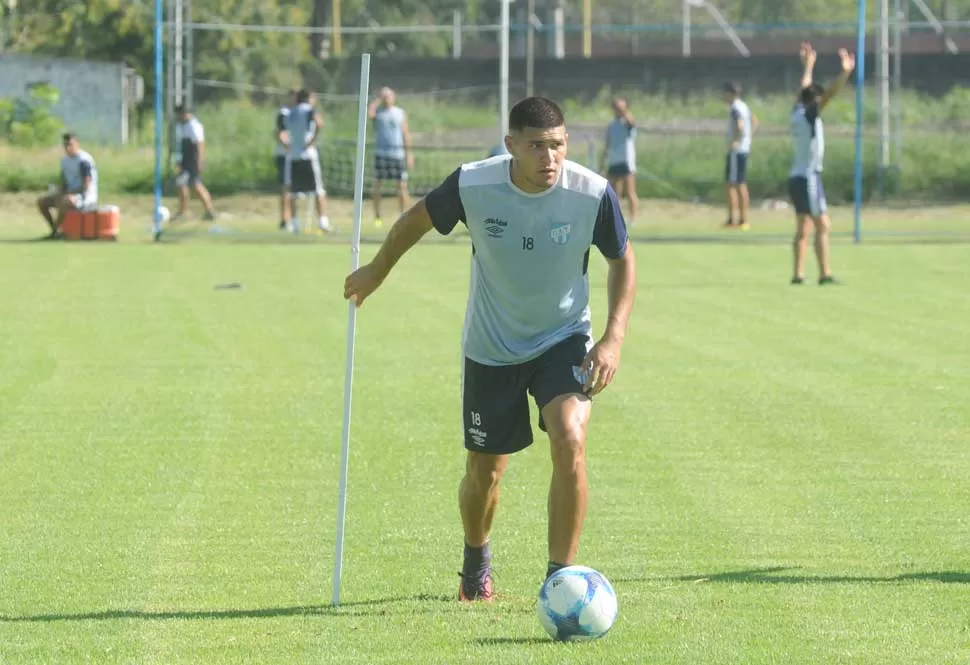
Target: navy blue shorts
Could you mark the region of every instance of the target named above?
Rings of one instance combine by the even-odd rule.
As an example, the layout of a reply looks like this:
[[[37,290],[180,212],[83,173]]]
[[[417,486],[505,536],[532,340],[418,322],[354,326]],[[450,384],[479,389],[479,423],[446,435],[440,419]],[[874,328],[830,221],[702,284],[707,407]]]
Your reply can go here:
[[[584,392],[582,384],[576,373],[587,353],[591,338],[585,335],[574,335],[555,345],[536,358],[521,364],[497,366],[484,365],[465,358],[462,380],[463,402],[463,421],[466,450],[492,454],[511,454],[527,448],[533,441],[528,394],[532,395],[540,412],[539,427],[546,432],[540,410],[558,396]]]
[[[827,207],[821,173],[813,173],[806,176],[794,176],[788,179],[788,187],[789,197],[797,214],[810,215],[817,218],[827,211]]]
[[[276,169],[278,184],[283,186],[285,183],[285,167],[286,157],[283,155],[277,155],[274,157]]]
[[[393,181],[407,181],[408,175],[404,158],[389,157],[377,155],[375,156],[374,171],[374,179],[384,181],[388,180]]]
[[[727,184],[738,185],[746,183],[747,167],[749,154],[732,151],[728,153],[726,160],[725,171],[725,180]]]
[[[634,173],[629,164],[623,163],[609,165],[607,172],[607,178],[614,178],[625,177]]]
[[[198,167],[194,165],[188,165],[184,164],[180,166],[180,170],[175,181],[177,186],[182,187],[192,187],[203,182],[198,171]]]

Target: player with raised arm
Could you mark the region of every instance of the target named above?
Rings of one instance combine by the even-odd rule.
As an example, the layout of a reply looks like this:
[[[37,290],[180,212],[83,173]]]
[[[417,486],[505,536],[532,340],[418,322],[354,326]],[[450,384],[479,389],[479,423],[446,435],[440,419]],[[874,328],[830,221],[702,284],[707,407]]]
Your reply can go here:
[[[289,195],[284,180],[286,155],[289,147],[289,137],[286,127],[287,120],[291,109],[291,105],[295,103],[296,91],[291,91],[289,98],[286,103],[282,104],[276,114],[274,134],[274,159],[277,175],[277,182],[280,188],[280,217],[279,230],[286,230],[288,226],[288,220],[286,210],[286,200]]]
[[[626,98],[618,97],[613,100],[612,107],[614,118],[607,126],[601,168],[620,197],[625,196],[629,202],[630,222],[636,222],[638,204],[636,173],[636,141],[637,131],[633,116]]]
[[[323,123],[322,115],[316,108],[316,96],[308,89],[301,89],[296,96],[296,103],[287,115],[285,127],[289,144],[284,165],[284,218],[290,222],[290,228],[295,232],[299,232],[299,223],[295,218],[293,207],[293,193],[311,193],[315,195],[319,229],[327,234],[333,230],[326,212],[326,199],[316,142]]]
[[[793,163],[788,182],[789,195],[796,212],[796,229],[793,243],[794,261],[792,284],[802,284],[804,280],[804,263],[809,232],[814,225],[815,233],[814,247],[819,269],[819,285],[837,283],[831,272],[829,257],[829,238],[830,224],[822,181],[824,149],[824,131],[821,112],[848,80],[855,66],[855,55],[840,48],[841,75],[826,89],[812,79],[817,56],[810,43],[805,42],[799,47],[803,70],[799,97],[790,118],[790,126],[794,147]]]
[[[741,98],[741,91],[739,85],[727,82],[724,87],[724,98],[729,107],[728,128],[728,151],[725,169],[725,184],[727,196],[728,218],[724,226],[728,228],[739,227],[742,231],[749,228],[748,217],[750,206],[750,198],[747,183],[747,171],[753,133],[758,124],[758,120],[749,107]],[[737,222],[735,222],[735,211],[737,211]]]
[[[586,436],[593,397],[610,385],[619,366],[621,350],[634,300],[636,282],[634,257],[618,197],[606,179],[566,158],[567,138],[563,113],[553,101],[531,96],[512,106],[505,143],[510,154],[462,165],[396,221],[374,259],[347,277],[343,295],[360,305],[380,286],[399,259],[431,229],[448,235],[459,222],[464,223],[472,239],[470,293],[462,337],[464,364],[462,375],[464,444],[467,451],[465,472],[458,491],[465,543],[459,600],[493,599],[489,537],[499,498],[500,481],[510,456],[533,443],[528,394],[532,394],[539,410],[539,426],[549,437],[553,468],[548,501],[548,575],[576,560],[587,501]],[[606,257],[609,308],[604,334],[593,345],[589,298],[588,259],[593,245]]]
[[[401,214],[410,206],[408,187],[408,170],[414,167],[412,140],[406,112],[401,107],[396,105],[396,97],[394,91],[388,87],[382,87],[377,98],[368,105],[368,115],[374,124],[375,136],[375,155],[373,193],[373,202],[376,225],[381,226],[381,209],[382,189],[384,181],[392,181],[396,183]]]

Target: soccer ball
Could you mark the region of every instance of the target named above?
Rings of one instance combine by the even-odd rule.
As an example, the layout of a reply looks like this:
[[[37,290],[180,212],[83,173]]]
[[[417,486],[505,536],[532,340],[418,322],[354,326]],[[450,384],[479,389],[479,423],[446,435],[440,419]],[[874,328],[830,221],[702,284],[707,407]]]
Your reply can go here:
[[[169,221],[171,215],[169,209],[165,206],[159,206],[157,210],[157,219],[161,222],[165,222]]]
[[[600,572],[588,567],[575,565],[559,569],[544,582],[539,592],[537,607],[538,617],[548,634],[555,640],[564,641],[590,640],[600,638],[610,630],[616,618],[618,610],[616,594],[608,580]]]

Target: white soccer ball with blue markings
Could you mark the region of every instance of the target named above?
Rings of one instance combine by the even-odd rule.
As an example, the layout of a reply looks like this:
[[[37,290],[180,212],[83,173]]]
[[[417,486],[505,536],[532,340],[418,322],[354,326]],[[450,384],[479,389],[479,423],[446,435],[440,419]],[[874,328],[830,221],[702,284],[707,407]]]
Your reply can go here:
[[[539,593],[537,611],[540,621],[547,632],[553,639],[564,641],[590,640],[600,638],[608,632],[616,619],[618,608],[615,591],[604,575],[589,567],[575,565],[560,569],[544,582]]]

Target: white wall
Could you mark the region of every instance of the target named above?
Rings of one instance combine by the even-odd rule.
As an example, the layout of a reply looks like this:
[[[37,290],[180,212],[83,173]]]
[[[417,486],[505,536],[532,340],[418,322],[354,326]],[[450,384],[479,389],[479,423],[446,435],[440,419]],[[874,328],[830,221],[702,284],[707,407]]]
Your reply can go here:
[[[0,54],[0,97],[26,97],[30,84],[48,83],[60,91],[60,99],[52,110],[65,123],[65,129],[77,133],[82,142],[115,145],[124,143],[127,139],[126,105],[123,87],[125,68],[121,63],[109,63],[70,59],[37,57],[17,54]]]

